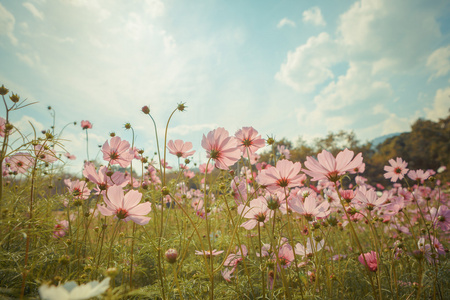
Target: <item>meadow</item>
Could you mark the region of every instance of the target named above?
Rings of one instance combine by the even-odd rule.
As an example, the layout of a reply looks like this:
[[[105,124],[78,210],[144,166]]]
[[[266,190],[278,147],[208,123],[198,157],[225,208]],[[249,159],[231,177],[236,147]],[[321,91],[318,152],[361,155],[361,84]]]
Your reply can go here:
[[[184,103],[179,103],[168,118],[164,137],[158,137],[157,126],[147,106],[136,112],[146,114],[150,125],[154,126],[157,148],[144,152],[132,139],[127,141],[114,134],[107,136],[101,149],[102,161],[90,160],[87,152],[81,178],[77,178],[64,171],[64,164],[74,158],[63,145],[63,132],[58,133],[53,129],[25,137],[9,120],[10,115],[29,105],[2,85],[0,89],[6,112],[0,119],[2,177],[0,181],[0,294],[3,299],[88,299],[92,298],[123,299],[448,299],[450,292],[450,275],[448,260],[450,221],[449,200],[450,184],[444,179],[448,171],[445,166],[433,170],[411,169],[402,157],[394,157],[384,162],[382,175],[391,183],[385,186],[364,177],[366,167],[363,154],[341,148],[335,155],[325,149],[303,161],[290,161],[290,151],[271,137],[264,139],[254,127],[243,127],[234,134],[220,127],[204,134],[201,145],[208,159],[206,163],[198,165],[193,160],[193,145],[189,141],[171,140],[167,133],[171,119],[187,109]],[[267,145],[273,145],[266,161],[262,161],[257,151]],[[86,131],[86,143],[93,128],[91,121],[82,121],[80,130]],[[167,165],[168,156],[177,157],[178,165]],[[125,129],[133,132],[133,124],[126,124]]]

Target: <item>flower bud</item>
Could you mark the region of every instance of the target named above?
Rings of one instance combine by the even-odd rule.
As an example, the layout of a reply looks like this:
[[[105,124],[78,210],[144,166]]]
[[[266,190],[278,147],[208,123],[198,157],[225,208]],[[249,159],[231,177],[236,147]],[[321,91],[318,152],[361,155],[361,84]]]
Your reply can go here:
[[[267,145],[273,145],[275,142],[274,138],[272,137],[268,137],[266,141]]]
[[[144,114],[150,114],[150,110],[148,106],[143,106],[142,109],[141,109]]]
[[[118,274],[119,273],[117,268],[113,267],[106,269],[106,276],[113,278],[115,278]]]
[[[68,255],[64,255],[59,258],[59,263],[63,265],[67,265],[70,261],[70,257]]]
[[[165,196],[170,194],[170,192],[169,188],[166,187],[168,186],[164,186],[161,190],[162,194]]]
[[[165,258],[168,262],[172,264],[176,262],[178,254],[177,250],[172,248],[169,248],[165,253]]]

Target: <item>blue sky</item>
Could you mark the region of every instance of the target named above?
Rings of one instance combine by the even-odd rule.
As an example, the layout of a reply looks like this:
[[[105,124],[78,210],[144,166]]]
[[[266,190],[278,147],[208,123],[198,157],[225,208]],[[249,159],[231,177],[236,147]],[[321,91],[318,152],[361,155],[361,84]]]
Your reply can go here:
[[[169,127],[169,139],[180,139],[193,142],[197,159],[205,160],[200,144],[202,135],[218,127],[224,127],[232,134],[242,126],[253,126],[265,137],[269,135],[294,141],[301,136],[307,141],[325,135],[330,131],[353,130],[362,142],[382,135],[409,130],[411,123],[420,117],[436,120],[447,115],[450,104],[450,7],[449,1],[389,0],[330,1],[213,1],[149,0],[145,1],[91,0],[45,0],[11,1],[0,0],[0,83],[25,98],[39,103],[13,114],[12,122],[25,132],[31,132],[30,121],[39,129],[48,129],[53,122],[46,106],[52,105],[56,112],[56,131],[68,123],[77,120],[78,126],[68,126],[63,135],[67,149],[79,158],[71,163],[73,170],[79,170],[86,157],[84,135],[79,125],[81,120],[89,120],[95,125],[90,132],[90,156],[95,157],[99,144],[103,144],[111,131],[130,141],[132,136],[122,128],[129,121],[136,130],[136,144],[150,155],[157,149],[151,120],[140,112],[142,106],[149,105],[161,133],[171,111],[181,102],[186,102],[187,112],[176,113]]]

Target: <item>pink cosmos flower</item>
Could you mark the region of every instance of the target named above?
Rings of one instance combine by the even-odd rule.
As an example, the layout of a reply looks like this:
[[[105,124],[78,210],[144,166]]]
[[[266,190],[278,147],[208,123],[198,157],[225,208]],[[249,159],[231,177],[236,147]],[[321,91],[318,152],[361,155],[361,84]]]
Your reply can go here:
[[[340,179],[338,178],[347,172],[354,172],[355,169],[361,166],[363,160],[361,152],[354,158],[354,152],[347,149],[347,148],[337,154],[336,158],[328,151],[324,150],[317,155],[317,160],[309,156],[304,164],[310,170],[304,170],[304,173],[312,177],[312,180],[315,181],[326,179],[330,181],[335,182]]]
[[[261,196],[250,201],[250,206],[240,205],[238,207],[238,214],[243,216],[245,218],[250,219],[247,221],[240,225],[248,230],[253,229],[256,225],[263,226],[265,222],[267,222],[273,214],[273,211],[268,208],[266,199]]]
[[[324,240],[321,240],[321,241],[317,243],[314,239],[310,238],[307,238],[307,243],[305,247],[302,243],[297,243],[294,249],[295,253],[296,254],[305,257],[315,253],[319,251],[323,248],[324,244]]]
[[[82,129],[92,129],[92,124],[90,122],[86,120],[83,120],[82,119],[81,124]]]
[[[215,160],[215,167],[226,170],[240,159],[241,156],[240,151],[237,147],[237,141],[235,137],[229,136],[228,131],[221,127],[209,132],[207,136],[203,135],[202,143],[202,147],[207,151],[207,157]]]
[[[279,265],[280,263],[281,267],[285,268],[289,267],[294,260],[294,252],[291,245],[287,243],[285,243],[279,248],[278,255]]]
[[[89,195],[90,195],[90,191],[87,187],[86,181],[82,181],[78,180],[71,181],[70,179],[65,179],[64,182],[67,186],[69,191],[72,195],[74,199],[80,200],[84,199],[88,199]]]
[[[65,236],[69,226],[69,222],[66,220],[62,220],[55,225],[53,233],[53,237],[56,238],[61,238]]]
[[[206,168],[206,163],[199,165],[199,169],[200,173],[205,174]],[[208,164],[208,168],[207,173],[209,174],[213,171],[214,167],[214,165],[210,164]]]
[[[365,207],[369,210],[373,210],[374,207],[379,207],[386,206],[386,204],[384,204],[387,200],[388,195],[387,193],[383,193],[381,197],[377,197],[377,192],[373,189],[368,189],[364,186],[359,188],[358,189],[356,195],[352,202],[357,204],[357,206]]]
[[[188,179],[193,179],[191,178],[195,177],[195,173],[192,171],[188,170],[183,173],[185,177],[190,178]]]
[[[447,206],[443,205],[442,205],[437,209],[434,207],[430,209],[430,213],[431,219],[434,225],[438,225],[441,229],[441,230],[445,232],[450,231],[450,211]]]
[[[5,119],[1,117],[0,118],[0,137],[4,137],[5,135],[6,123],[6,119]]]
[[[30,167],[34,164],[34,159],[30,154],[22,152],[20,152],[15,154],[9,158],[8,163],[12,172],[16,172],[21,174],[25,174]]]
[[[34,146],[35,153],[36,157],[37,158],[48,163],[52,163],[56,161],[57,159],[56,154],[46,146],[43,146],[39,144]]]
[[[300,162],[293,163],[293,162],[286,160],[279,160],[277,163],[275,168],[271,168],[263,169],[259,174],[256,179],[259,184],[265,186],[269,192],[274,192],[278,190],[282,190],[285,188],[290,188],[298,186],[302,184],[303,175],[297,174],[301,171],[301,166]]]
[[[139,225],[144,225],[148,223],[150,219],[149,217],[145,217],[151,210],[151,204],[148,202],[140,203],[142,196],[140,192],[131,189],[125,196],[122,187],[118,186],[112,186],[107,191],[103,198],[106,205],[106,207],[99,204],[97,205],[99,212],[105,216],[115,215],[117,218],[126,222],[131,220],[132,221]]]
[[[195,152],[195,150],[190,151],[193,147],[191,142],[187,142],[185,143],[181,140],[178,139],[174,141],[172,140],[168,141],[167,148],[168,148],[170,153],[178,157],[181,157],[186,158],[193,155]]]
[[[76,156],[69,153],[70,152],[65,152],[67,153],[64,153],[64,156],[70,160],[75,160],[76,158]]]
[[[127,183],[127,179],[124,174],[118,171],[114,172],[108,170],[106,166],[101,166],[97,174],[94,164],[90,162],[86,162],[84,166],[83,175],[92,182],[97,185],[97,194],[101,192],[106,191],[110,186],[118,185],[124,187]]]
[[[289,149],[287,149],[285,145],[279,145],[278,144],[277,149],[281,156],[282,155],[283,155],[285,159],[290,159],[290,153]]]
[[[120,137],[115,136],[110,140],[109,144],[107,140],[104,144],[101,150],[103,153],[103,159],[111,164],[111,165],[118,164],[122,167],[125,168],[129,166],[134,157],[134,151],[130,148],[130,144],[124,140],[122,141]]]
[[[162,168],[169,169],[169,170],[174,168],[170,166],[169,166],[168,162],[167,162],[163,159],[160,160]]]
[[[377,253],[374,251],[372,251],[367,253],[361,254],[358,258],[359,262],[368,268],[370,271],[375,272],[377,271],[378,264],[377,261]]]
[[[326,218],[330,213],[330,205],[326,200],[321,203],[317,203],[317,197],[313,195],[308,195],[303,203],[298,197],[293,197],[289,203],[292,210],[293,211],[305,216],[305,217],[309,222],[314,217],[319,219]]]
[[[217,251],[215,248],[214,251],[213,249],[211,253],[209,250],[204,251],[202,250],[198,251],[200,250],[195,250],[195,255],[204,255],[208,258],[212,256],[216,256],[224,252],[223,250]]]
[[[404,162],[401,158],[397,157],[396,160],[392,159],[389,160],[390,166],[384,166],[384,170],[388,173],[383,174],[386,179],[391,179],[391,182],[395,182],[399,179],[403,179],[409,169],[406,168],[408,164],[408,163]]]
[[[422,183],[430,177],[431,175],[429,171],[424,171],[420,169],[418,170],[410,170],[407,175],[412,180],[419,181]]]
[[[238,142],[238,147],[242,152],[244,157],[248,158],[248,155],[252,155],[259,149],[265,146],[265,140],[261,138],[261,135],[258,135],[258,131],[257,131],[252,127],[244,127],[235,133],[235,137],[237,138]]]

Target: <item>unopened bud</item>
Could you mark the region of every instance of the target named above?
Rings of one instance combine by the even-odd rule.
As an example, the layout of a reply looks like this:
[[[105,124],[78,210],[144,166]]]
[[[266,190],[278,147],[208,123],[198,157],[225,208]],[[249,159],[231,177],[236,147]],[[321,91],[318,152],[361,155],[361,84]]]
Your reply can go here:
[[[106,276],[113,278],[115,278],[118,274],[119,273],[117,268],[113,267],[106,269]]]
[[[164,186],[161,190],[162,194],[165,196],[170,194],[170,192],[169,188],[166,187],[168,186]]]
[[[178,254],[177,250],[172,248],[169,248],[165,253],[165,258],[168,262],[172,264],[176,262]]]
[[[142,109],[141,109],[144,114],[149,114],[150,112],[150,110],[148,106],[143,106]]]

